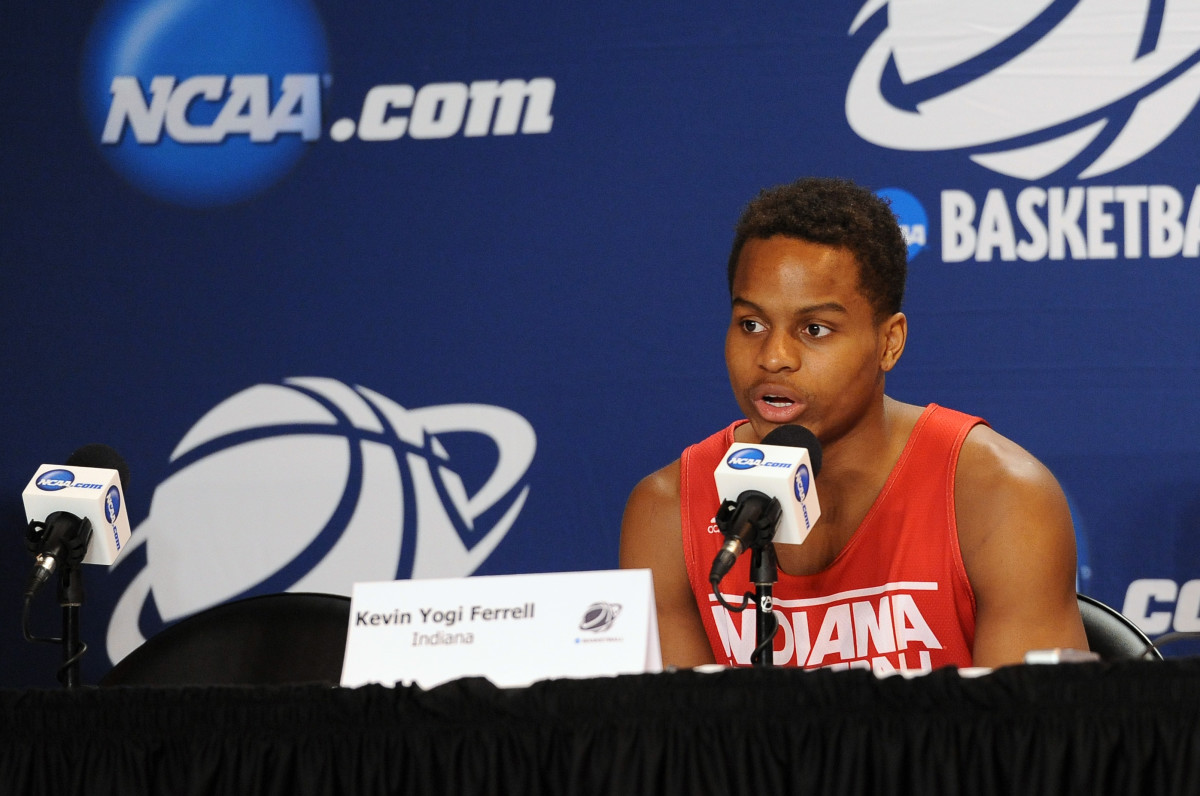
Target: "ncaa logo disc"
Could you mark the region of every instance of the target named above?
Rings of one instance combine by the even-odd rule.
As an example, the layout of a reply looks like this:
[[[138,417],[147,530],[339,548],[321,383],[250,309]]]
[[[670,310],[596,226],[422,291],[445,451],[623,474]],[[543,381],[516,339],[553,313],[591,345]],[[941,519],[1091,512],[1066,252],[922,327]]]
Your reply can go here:
[[[888,202],[904,235],[907,247],[907,260],[910,261],[926,247],[928,230],[928,217],[922,204],[910,193],[900,188],[885,188],[877,191],[876,194]]]
[[[137,188],[159,199],[188,206],[228,204],[253,196],[283,178],[320,134],[321,90],[328,67],[327,43],[320,19],[309,0],[205,0],[112,0],[101,9],[85,43],[81,82],[82,100],[89,136],[114,169]]]
[[[109,489],[107,493],[104,507],[106,520],[110,523],[115,522],[120,514],[121,504],[120,491],[114,486]]]
[[[811,479],[811,476],[807,465],[801,464],[796,474],[794,481],[794,492],[797,500],[803,501],[807,496]]]
[[[761,465],[765,458],[764,454],[761,450],[754,448],[746,448],[735,452],[727,458],[726,463],[730,468],[737,470],[746,470]]]
[[[55,491],[72,486],[74,482],[74,475],[71,471],[64,469],[57,469],[46,472],[36,479],[36,486],[43,491]]]

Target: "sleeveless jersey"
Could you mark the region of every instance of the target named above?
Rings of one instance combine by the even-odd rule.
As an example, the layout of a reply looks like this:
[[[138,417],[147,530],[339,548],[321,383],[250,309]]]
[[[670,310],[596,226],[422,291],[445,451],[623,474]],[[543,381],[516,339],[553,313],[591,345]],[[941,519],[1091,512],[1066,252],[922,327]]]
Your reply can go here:
[[[981,419],[931,404],[922,412],[901,455],[868,513],[842,550],[825,570],[810,576],[792,576],[780,571],[773,591],[775,611],[780,625],[775,638],[773,662],[781,666],[870,668],[878,672],[928,670],[948,665],[971,666],[975,623],[975,601],[960,554],[954,507],[954,480],[959,451],[967,434]],[[708,577],[712,562],[725,540],[713,521],[720,502],[713,474],[720,460],[734,441],[734,430],[743,420],[686,449],[681,457],[681,507],[684,553],[689,578],[716,661],[730,666],[748,665],[756,642],[756,620],[753,602],[741,614],[728,612],[713,596]],[[727,603],[739,607],[744,593],[755,591],[749,580],[751,553],[746,552],[720,584]]]

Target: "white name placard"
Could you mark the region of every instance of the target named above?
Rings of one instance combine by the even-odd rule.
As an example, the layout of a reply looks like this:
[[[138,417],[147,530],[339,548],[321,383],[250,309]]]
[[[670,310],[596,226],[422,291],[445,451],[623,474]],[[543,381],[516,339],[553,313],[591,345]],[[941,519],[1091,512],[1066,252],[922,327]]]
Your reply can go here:
[[[616,570],[355,583],[341,684],[353,687],[368,683],[415,684],[428,688],[460,677],[481,676],[502,687],[523,686],[545,678],[588,677],[661,671],[661,656],[650,570]]]

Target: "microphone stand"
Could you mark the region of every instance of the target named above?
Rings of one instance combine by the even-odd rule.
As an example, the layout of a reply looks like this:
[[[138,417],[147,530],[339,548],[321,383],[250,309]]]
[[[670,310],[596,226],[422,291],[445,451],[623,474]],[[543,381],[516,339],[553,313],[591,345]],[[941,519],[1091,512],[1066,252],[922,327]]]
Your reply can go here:
[[[65,688],[74,689],[80,686],[80,661],[87,647],[80,638],[80,608],[84,599],[81,565],[94,531],[90,520],[65,512],[55,512],[48,517],[46,522],[31,521],[26,531],[26,546],[39,562],[46,558],[49,565],[36,567],[25,590],[22,618],[22,630],[26,640],[61,644],[63,661],[57,672],[57,679]],[[29,632],[29,616],[33,597],[52,573],[58,574],[58,599],[61,609],[63,631],[61,638],[48,638],[36,637]]]
[[[63,654],[63,662],[58,673],[58,679],[63,686],[69,689],[79,688],[80,684],[80,661],[86,648],[82,643],[80,635],[80,607],[84,600],[82,567],[69,563],[60,572],[58,586],[58,597],[62,612],[63,632],[62,636]]]
[[[755,601],[757,605],[756,616],[756,647],[751,656],[752,666],[767,668],[773,666],[773,639],[778,627],[778,620],[774,612],[773,599],[773,586],[777,579],[777,560],[773,542],[770,538],[755,544],[752,550],[750,576],[756,588]]]

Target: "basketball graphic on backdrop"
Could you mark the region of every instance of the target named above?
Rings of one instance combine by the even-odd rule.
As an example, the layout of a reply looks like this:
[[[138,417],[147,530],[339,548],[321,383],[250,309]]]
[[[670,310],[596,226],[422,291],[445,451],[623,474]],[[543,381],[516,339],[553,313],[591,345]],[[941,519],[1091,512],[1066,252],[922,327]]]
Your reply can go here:
[[[221,602],[258,593],[309,591],[348,594],[353,582],[415,577],[462,577],[475,571],[511,528],[529,492],[523,483],[537,444],[533,429],[521,415],[497,406],[467,404],[408,409],[375,392],[326,378],[296,378],[250,387],[219,403],[190,429],[171,454],[172,472],[156,486],[147,519],[136,528],[129,546],[146,545],[146,564],[121,596],[108,629],[108,654],[115,661],[145,640],[138,622],[150,598],[162,622],[171,622]],[[438,437],[477,437],[493,451],[481,475],[466,473],[485,456],[454,457]]]
[[[964,3],[959,0],[866,0],[850,26],[852,36],[886,8],[886,26],[868,46],[846,89],[845,118],[860,138],[883,147],[911,151],[965,150],[973,162],[997,173],[1034,181],[1068,167],[1084,179],[1106,174],[1136,161],[1164,142],[1191,114],[1200,99],[1200,13],[1193,4],[1169,0],[1161,4],[1097,0],[1063,3],[1050,0],[1013,0],[1003,3]]]

